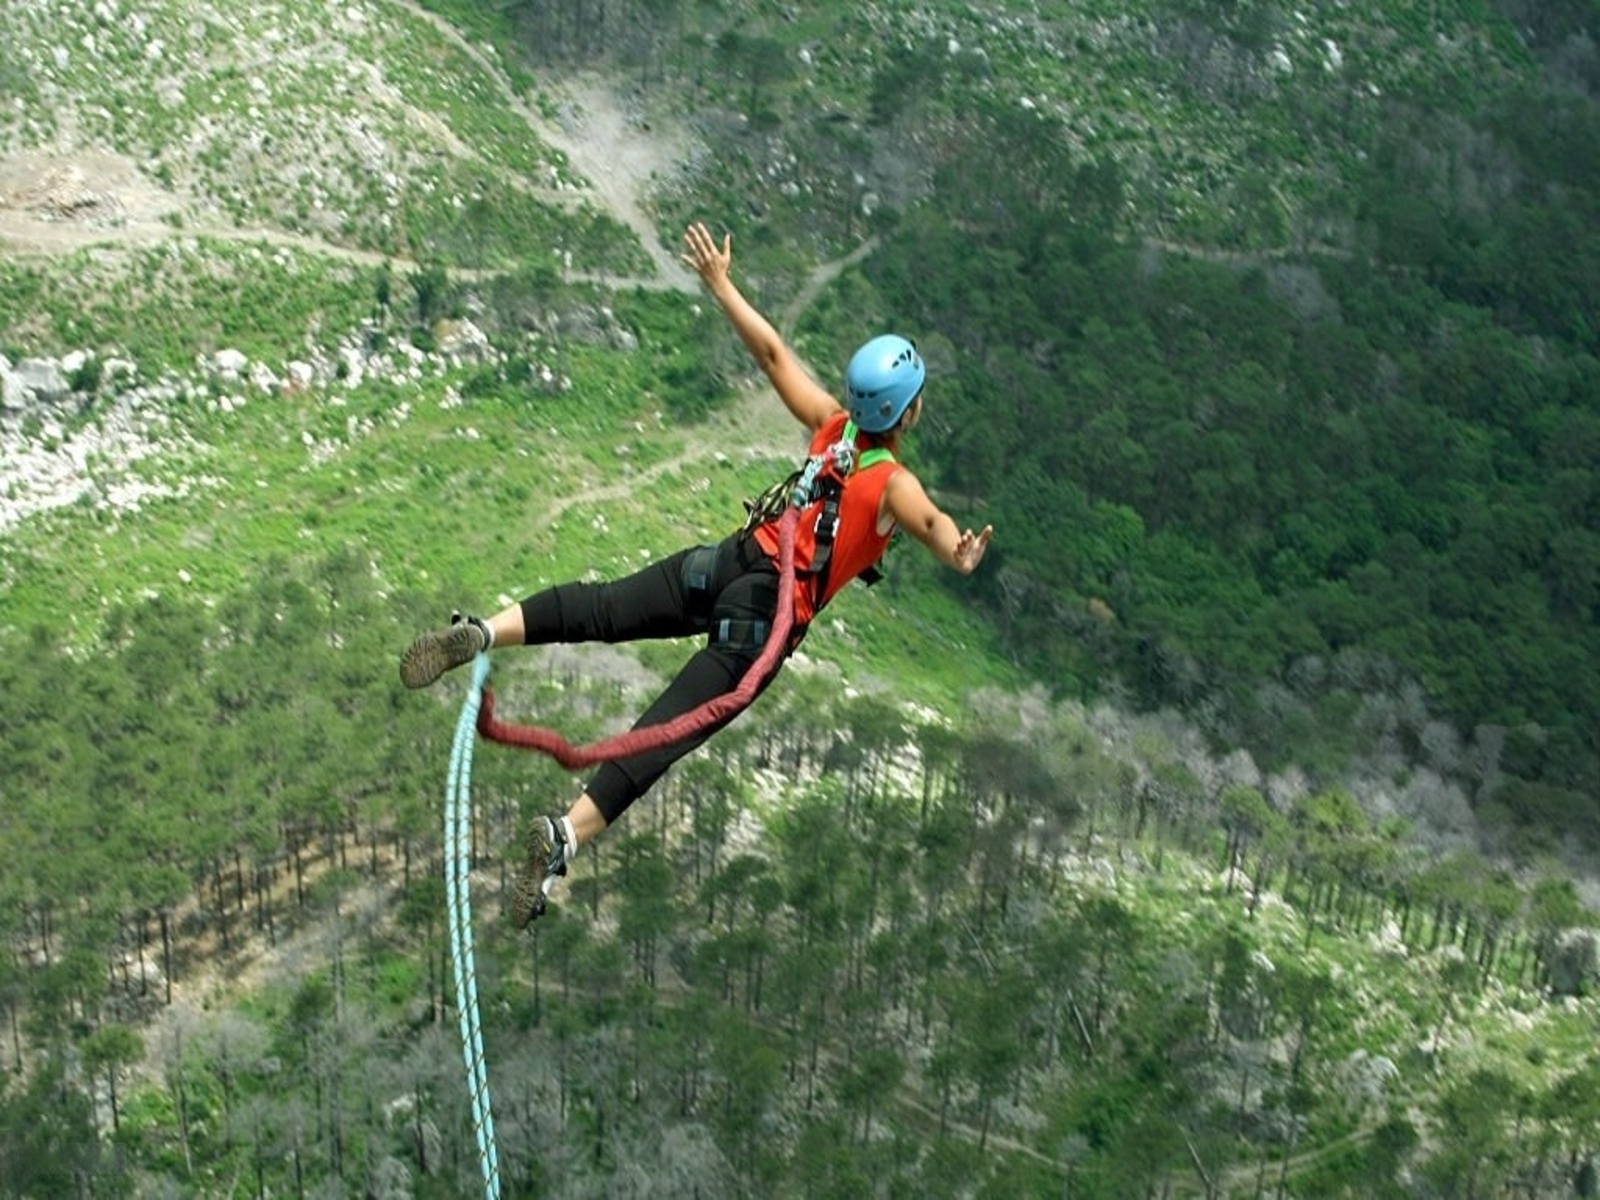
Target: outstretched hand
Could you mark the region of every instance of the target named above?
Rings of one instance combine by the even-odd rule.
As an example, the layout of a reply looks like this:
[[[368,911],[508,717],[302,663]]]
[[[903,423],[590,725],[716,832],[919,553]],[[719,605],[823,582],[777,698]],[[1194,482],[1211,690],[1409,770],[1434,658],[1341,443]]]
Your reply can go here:
[[[725,234],[720,249],[703,222],[694,222],[686,231],[683,239],[688,250],[679,257],[685,265],[696,272],[708,287],[714,286],[718,280],[727,276],[731,263],[731,234]]]
[[[956,569],[964,574],[970,574],[978,565],[984,556],[993,531],[992,525],[986,525],[980,533],[974,534],[970,528],[960,534],[955,547],[953,564]]]

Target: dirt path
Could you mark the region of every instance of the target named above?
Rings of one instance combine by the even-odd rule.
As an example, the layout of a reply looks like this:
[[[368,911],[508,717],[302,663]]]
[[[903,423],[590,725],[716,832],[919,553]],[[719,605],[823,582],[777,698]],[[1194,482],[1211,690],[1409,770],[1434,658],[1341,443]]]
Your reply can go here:
[[[181,239],[260,243],[370,268],[388,265],[402,270],[419,265],[407,257],[381,254],[270,226],[240,226],[195,217],[196,206],[145,179],[131,160],[110,152],[97,151],[72,154],[23,153],[0,159],[0,247],[18,257],[55,257],[94,247],[137,250]],[[570,271],[568,279],[614,287],[636,287],[654,290],[689,290],[696,281],[664,276],[620,276]],[[490,278],[498,271],[452,267],[451,277],[464,280]],[[574,204],[581,194],[566,193],[555,199]]]
[[[0,240],[13,254],[62,255],[99,243],[135,247],[152,245],[180,236],[171,219],[184,208],[182,198],[151,183],[128,158],[106,151],[86,151],[74,154],[23,152],[0,159]]]
[[[576,506],[617,503],[638,495],[656,481],[717,458],[740,456],[750,459],[783,459],[804,457],[806,434],[790,415],[764,380],[743,386],[733,406],[718,416],[715,431],[691,436],[679,452],[645,469],[610,478],[605,482],[565,493],[552,500],[541,519],[548,525]],[[730,522],[743,515],[737,511],[726,514]]]
[[[873,235],[843,257],[820,265],[812,271],[811,276],[781,312],[777,324],[780,331],[786,339],[791,338],[795,326],[803,314],[821,294],[845,269],[862,261],[876,249],[879,243],[877,236]]]

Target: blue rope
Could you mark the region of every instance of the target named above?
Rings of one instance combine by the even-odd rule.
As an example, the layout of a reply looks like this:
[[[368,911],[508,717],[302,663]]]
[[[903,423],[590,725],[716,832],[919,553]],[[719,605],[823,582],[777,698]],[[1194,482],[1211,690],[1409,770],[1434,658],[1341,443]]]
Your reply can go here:
[[[446,880],[456,1001],[475,1133],[487,1200],[499,1200],[500,1182],[490,1098],[483,1049],[476,982],[470,900],[471,832],[471,767],[477,717],[489,671],[489,658],[480,652],[473,663],[472,682],[456,728],[448,774],[445,814]]]

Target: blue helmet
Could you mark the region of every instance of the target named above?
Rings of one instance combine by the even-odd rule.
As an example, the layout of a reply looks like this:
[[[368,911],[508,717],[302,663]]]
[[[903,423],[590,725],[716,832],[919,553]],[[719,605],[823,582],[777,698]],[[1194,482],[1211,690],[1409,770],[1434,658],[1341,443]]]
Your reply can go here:
[[[872,339],[859,348],[851,358],[846,373],[846,396],[849,415],[859,429],[872,433],[882,433],[891,429],[922,390],[926,377],[924,362],[910,341],[900,335],[886,334]]]

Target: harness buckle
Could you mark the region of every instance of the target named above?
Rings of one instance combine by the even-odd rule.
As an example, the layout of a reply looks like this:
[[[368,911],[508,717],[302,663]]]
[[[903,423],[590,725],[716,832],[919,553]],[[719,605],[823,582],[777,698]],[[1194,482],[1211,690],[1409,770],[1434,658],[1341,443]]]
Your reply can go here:
[[[724,618],[713,623],[710,632],[710,645],[718,647],[725,647],[732,650],[759,650],[764,648],[771,631],[771,624],[763,619],[742,619]]]

